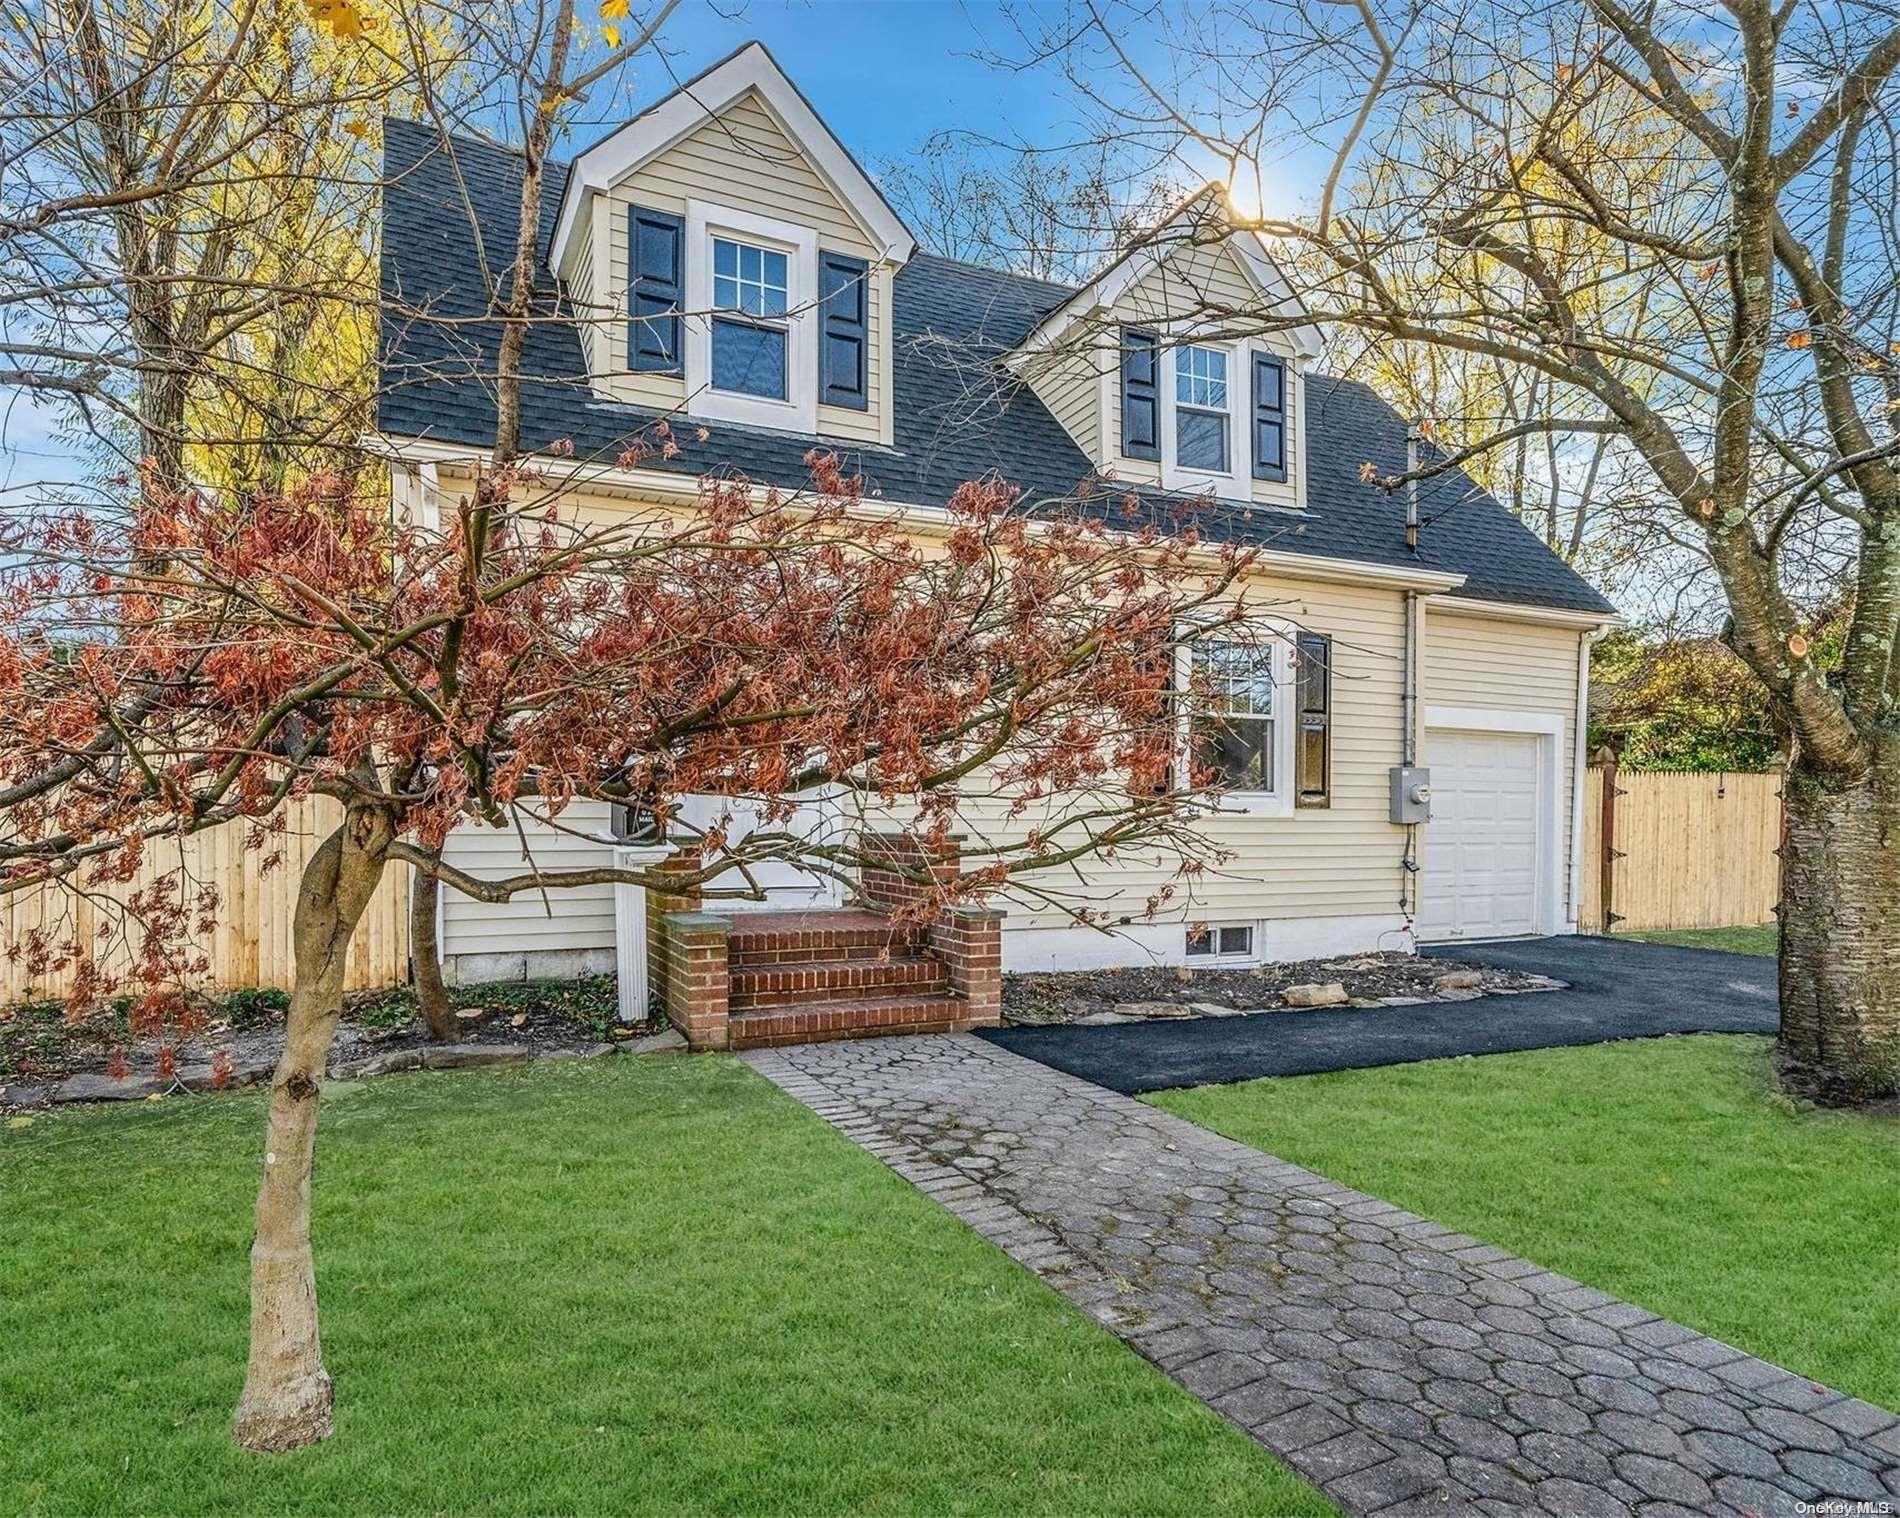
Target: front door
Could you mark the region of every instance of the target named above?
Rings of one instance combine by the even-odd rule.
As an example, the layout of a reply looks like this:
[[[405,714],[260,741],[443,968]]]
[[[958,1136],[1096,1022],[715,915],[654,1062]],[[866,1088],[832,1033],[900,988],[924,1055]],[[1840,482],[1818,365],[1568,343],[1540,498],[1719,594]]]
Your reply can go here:
[[[786,833],[821,844],[842,840],[845,817],[841,806],[830,796],[820,793],[800,805],[788,821],[765,822],[761,804],[743,799],[701,795],[686,798],[680,808],[681,820],[694,829],[707,829],[723,817],[729,818],[728,835],[735,846],[757,828]],[[844,900],[840,881],[777,859],[750,867],[750,881],[737,871],[729,872],[707,886],[709,891],[745,889],[749,882],[764,890],[764,900],[709,896],[704,909],[717,912],[784,911],[837,907]]]

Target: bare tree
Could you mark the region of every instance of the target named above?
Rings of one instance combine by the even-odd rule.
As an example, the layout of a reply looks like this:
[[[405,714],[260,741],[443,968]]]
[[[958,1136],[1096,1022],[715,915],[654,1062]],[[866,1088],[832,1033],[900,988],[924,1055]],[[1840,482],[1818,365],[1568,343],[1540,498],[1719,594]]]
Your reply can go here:
[[[242,488],[280,487],[296,473],[334,466],[366,422],[374,349],[374,125],[385,108],[408,97],[419,71],[445,63],[436,43],[412,53],[396,34],[369,41],[349,4],[310,8],[225,0],[187,7],[150,0],[31,0],[0,17],[0,85],[8,101],[0,122],[0,239],[8,273],[0,292],[0,384],[67,399],[104,449],[172,490],[209,475]]]
[[[908,225],[932,252],[1049,281],[1073,283],[1085,280],[1154,227],[1183,196],[1167,179],[1124,174],[1106,146],[1074,155],[1003,146],[960,134],[943,134],[929,141],[917,156],[878,164],[880,182]]]
[[[1787,1080],[1830,1101],[1875,1099],[1900,1087],[1900,597],[1899,137],[1900,23],[1883,4],[1667,6],[1597,0],[1552,11],[1508,1],[1150,7],[1083,0],[1037,45],[1058,62],[1104,138],[1167,162],[1237,164],[1264,188],[1262,219],[1310,315],[1374,353],[1482,363],[1499,377],[1428,474],[1549,439],[1643,473],[1649,490],[1624,493],[1621,524],[1702,555],[1720,584],[1724,639],[1762,682],[1799,748],[1789,779],[1779,1053]],[[1299,212],[1272,182],[1292,143],[1319,165],[1315,205]],[[1847,586],[1853,613],[1837,670],[1823,663],[1811,625]]]

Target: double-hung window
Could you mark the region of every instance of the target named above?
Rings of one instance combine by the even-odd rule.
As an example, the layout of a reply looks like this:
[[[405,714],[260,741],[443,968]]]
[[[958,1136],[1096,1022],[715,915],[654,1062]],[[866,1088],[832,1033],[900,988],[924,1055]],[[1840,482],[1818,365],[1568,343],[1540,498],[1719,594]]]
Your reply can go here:
[[[1190,723],[1190,744],[1197,769],[1211,773],[1217,785],[1230,792],[1270,795],[1278,790],[1276,670],[1277,640],[1258,645],[1196,643],[1191,650],[1195,695]]]
[[[712,389],[774,400],[787,399],[788,377],[790,259],[787,252],[717,236],[712,239],[712,298],[710,382]]]
[[[1195,345],[1175,349],[1175,461],[1178,468],[1221,474],[1229,473],[1229,396],[1228,355],[1226,350]]]

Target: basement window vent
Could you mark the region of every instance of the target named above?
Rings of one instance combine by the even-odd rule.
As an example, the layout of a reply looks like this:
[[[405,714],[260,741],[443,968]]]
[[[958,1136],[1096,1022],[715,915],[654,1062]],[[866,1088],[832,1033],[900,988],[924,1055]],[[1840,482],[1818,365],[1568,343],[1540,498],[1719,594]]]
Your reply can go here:
[[[1197,925],[1187,930],[1186,953],[1190,960],[1226,960],[1251,959],[1254,954],[1254,928],[1250,925]]]

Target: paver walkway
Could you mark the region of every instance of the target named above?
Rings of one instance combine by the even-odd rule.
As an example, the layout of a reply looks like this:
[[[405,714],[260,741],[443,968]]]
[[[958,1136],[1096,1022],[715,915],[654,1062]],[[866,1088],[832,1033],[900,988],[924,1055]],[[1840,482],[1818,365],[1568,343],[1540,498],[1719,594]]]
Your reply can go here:
[[[1794,1513],[1818,1499],[1889,1504],[1900,1497],[1900,1419],[1494,1248],[1166,1114],[965,1035],[881,1039],[756,1051],[747,1061],[1030,1268],[1353,1513],[1542,1512],[1552,1514]]]

